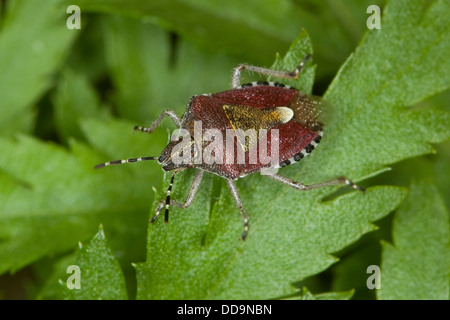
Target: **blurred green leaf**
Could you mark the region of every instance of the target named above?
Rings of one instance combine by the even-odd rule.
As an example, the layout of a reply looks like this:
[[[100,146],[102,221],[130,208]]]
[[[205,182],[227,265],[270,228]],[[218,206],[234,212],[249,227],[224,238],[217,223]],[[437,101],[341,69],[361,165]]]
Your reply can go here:
[[[383,242],[383,249],[381,275],[381,288],[378,292],[378,299],[437,299],[448,300],[450,296],[450,277],[449,273],[450,267],[450,232],[449,215],[436,187],[431,183],[422,181],[411,185],[411,190],[408,197],[396,214],[393,229],[393,244]]]
[[[147,219],[145,212],[149,205],[151,185],[159,185],[159,179],[155,179],[157,167],[149,164],[146,169],[138,165],[117,169],[94,171],[93,166],[97,164],[111,159],[117,156],[125,158],[148,153],[157,155],[163,147],[146,135],[132,134],[132,124],[115,121],[84,120],[81,126],[89,142],[104,152],[103,157],[85,145],[71,139],[71,153],[52,143],[45,143],[27,136],[18,136],[16,140],[4,138],[0,139],[0,149],[5,151],[0,160],[0,257],[0,273],[10,270],[14,271],[48,254],[52,254],[73,248],[76,243],[92,236],[101,222],[116,235],[113,245],[119,257],[142,257]],[[164,142],[164,136],[157,132],[154,137]],[[132,193],[122,191],[133,187]]]
[[[7,4],[5,15],[0,28],[0,114],[0,133],[14,133],[18,131],[29,132],[32,127],[34,115],[31,108],[53,83],[52,76],[67,55],[73,41],[78,34],[78,30],[69,30],[66,26],[66,7],[62,5],[63,0],[33,1],[25,1],[9,0]]]
[[[243,3],[239,1],[215,2],[200,0],[176,1],[148,1],[136,0],[125,3],[121,1],[110,1],[99,0],[95,1],[79,1],[80,5],[88,11],[98,11],[112,13],[126,14],[136,17],[140,17],[148,21],[153,21],[171,30],[175,31],[187,39],[204,47],[216,48],[229,52],[251,56],[259,60],[265,54],[273,54],[274,48],[286,49],[293,36],[298,32],[300,26],[292,23],[299,20],[298,12],[293,4],[287,1],[276,2],[272,1],[250,1]],[[284,33],[276,32],[280,30],[289,31]],[[212,19],[216,20],[214,24],[210,23]],[[251,47],[252,51],[246,51]],[[252,12],[251,16],[248,12]]]
[[[213,56],[197,50],[184,40],[178,39],[171,46],[170,35],[166,32],[150,24],[134,19],[112,16],[104,19],[105,43],[108,52],[107,63],[115,86],[117,90],[113,98],[119,113],[123,117],[147,124],[160,115],[163,110],[168,108],[183,112],[189,97],[195,94],[219,91],[224,87],[228,87],[231,80],[230,70],[238,64],[238,62],[223,55]]]
[[[99,109],[100,99],[97,93],[84,75],[76,72],[70,69],[65,69],[62,74],[58,84],[56,93],[54,97],[55,117],[55,121],[61,140],[67,143],[70,138],[75,138],[82,141],[84,137],[79,126],[79,122],[84,118],[95,117],[106,120],[108,116],[105,109]]]
[[[240,58],[241,62],[249,62],[261,65],[268,64],[274,52],[284,52],[303,27],[311,32],[317,52],[317,60],[320,66],[320,78],[335,71],[357,43],[363,33],[367,17],[366,8],[372,4],[379,4],[384,1],[365,0],[361,1],[299,1],[249,0],[244,2],[237,0],[219,1],[197,0],[151,0],[130,0],[125,2],[120,0],[78,0],[77,3],[85,10],[92,12],[102,12],[137,17],[154,23],[168,30],[173,31],[200,47],[204,51],[220,53],[225,52]]]
[[[108,80],[106,76],[106,58],[110,55],[106,52],[105,41],[105,30],[103,26],[104,17],[99,14],[87,14],[83,11],[81,11],[81,16],[82,28],[80,31],[81,34],[77,37],[76,42],[72,45],[66,65],[78,74],[82,74],[87,78],[94,82],[100,94],[107,96],[110,92],[111,88],[107,88]],[[75,1],[67,0],[70,4],[74,4]]]
[[[367,273],[367,268],[371,265],[380,265],[380,261],[381,249],[378,241],[364,239],[363,243],[356,249],[348,254],[343,256],[337,264],[333,266],[331,270],[333,278],[331,289],[333,291],[338,291],[347,290],[350,288],[354,288],[354,294],[352,298],[356,300],[365,299],[374,299],[375,295],[374,290],[368,289],[367,284],[367,278],[371,275]],[[380,230],[365,236],[367,238],[379,231]]]
[[[43,259],[33,264],[33,274],[35,278],[39,278],[33,283],[37,286],[32,289],[36,291],[34,295],[32,296],[39,300],[61,300],[66,298],[64,287],[61,285],[65,285],[70,274],[67,273],[68,266],[76,264],[76,253],[75,251],[62,257],[57,256],[52,259]]]
[[[79,250],[76,265],[80,270],[80,281],[81,289],[65,289],[68,299],[89,300],[118,300],[127,299],[127,293],[125,287],[125,280],[122,271],[109,246],[102,228],[98,232],[92,239],[86,247],[82,246]]]

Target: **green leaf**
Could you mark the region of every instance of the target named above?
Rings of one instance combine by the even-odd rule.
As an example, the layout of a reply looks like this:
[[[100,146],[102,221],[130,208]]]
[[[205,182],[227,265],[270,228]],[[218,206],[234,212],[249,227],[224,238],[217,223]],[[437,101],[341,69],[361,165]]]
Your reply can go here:
[[[156,172],[161,170],[154,165],[147,164],[147,169],[138,165],[99,171],[93,169],[93,165],[116,158],[124,158],[144,154],[157,155],[163,146],[143,134],[132,135],[133,124],[115,121],[84,120],[81,126],[89,142],[102,151],[103,155],[74,140],[70,142],[71,152],[52,143],[46,143],[28,136],[19,136],[15,139],[0,138],[0,148],[4,153],[0,160],[0,267],[0,273],[10,270],[14,271],[44,256],[64,251],[74,247],[78,241],[90,238],[95,232],[100,223],[113,230],[116,236],[113,245],[125,260],[144,256],[144,240],[147,223],[146,212],[150,203],[151,187],[159,184],[159,179],[155,179]],[[165,141],[164,135],[157,131],[154,137],[161,142]],[[132,188],[133,193],[123,192]],[[126,240],[119,238],[123,235]]]
[[[345,1],[345,6],[341,2],[331,1],[322,2],[312,1],[296,1],[248,0],[244,2],[239,0],[229,0],[225,2],[202,0],[151,0],[130,0],[125,2],[120,0],[78,0],[79,5],[86,11],[108,13],[114,15],[126,15],[138,18],[146,22],[151,22],[176,33],[207,52],[218,53],[226,52],[238,57],[241,62],[249,62],[261,65],[268,65],[272,54],[277,51],[284,52],[303,27],[310,30],[317,52],[316,60],[320,62],[320,79],[335,71],[357,44],[363,33],[367,17],[366,8],[372,4],[379,4],[384,1],[367,0]],[[142,45],[146,45],[145,40]]]
[[[336,188],[331,188],[302,193],[280,185],[266,177],[251,175],[237,182],[241,197],[250,216],[250,235],[245,242],[239,239],[243,226],[242,219],[224,182],[214,181],[211,176],[207,175],[193,205],[182,212],[176,208],[171,208],[171,218],[168,226],[157,222],[149,228],[147,262],[137,265],[138,289],[138,299],[259,299],[274,298],[292,293],[294,289],[291,283],[322,271],[337,260],[330,254],[357,240],[362,235],[376,228],[370,222],[385,216],[401,202],[405,195],[404,189],[392,187],[372,187],[364,194],[355,192],[324,202],[320,200]],[[173,199],[185,199],[193,173],[177,175],[173,189]],[[353,161],[347,156],[327,165],[335,171],[327,178],[332,178],[340,174],[340,167],[344,161]],[[297,51],[299,44],[307,44],[301,52],[309,51],[311,44],[306,42],[307,36],[304,32],[292,47]],[[307,182],[318,182],[319,170],[304,173]],[[298,177],[302,167],[293,166],[282,173],[288,176]],[[217,183],[221,186],[218,202],[213,202]],[[164,199],[165,191],[160,189],[155,199]],[[313,73],[305,72],[304,77],[313,77]],[[314,161],[314,154],[304,162]],[[170,175],[166,175],[165,186]],[[153,211],[158,206],[156,200]],[[288,57],[295,54],[289,52]]]
[[[84,75],[76,72],[70,69],[65,69],[62,74],[58,84],[56,93],[54,97],[55,115],[56,124],[61,140],[67,143],[70,138],[75,138],[79,140],[84,139],[79,123],[84,118],[95,117],[102,118],[106,120],[108,115],[105,109],[99,109],[100,102],[97,93]]]
[[[449,17],[445,13],[450,11],[450,2],[446,1],[391,1],[384,11],[380,30],[368,30],[355,52],[347,61],[341,69],[326,93],[325,99],[339,110],[328,127],[321,145],[325,156],[307,164],[306,169],[312,170],[311,166],[323,168],[322,174],[328,176],[333,167],[327,165],[337,161],[349,153],[353,154],[350,160],[343,163],[339,170],[352,176],[368,176],[381,169],[383,164],[390,164],[408,158],[432,152],[430,144],[440,142],[450,137],[450,113],[441,110],[405,108],[450,87],[450,60],[443,58],[442,53],[450,51]]]
[[[302,14],[293,4],[286,1],[275,3],[271,1],[249,1],[244,4],[238,1],[229,1],[225,4],[203,0],[199,1],[154,1],[150,2],[139,0],[130,1],[126,4],[119,1],[108,1],[99,0],[95,1],[80,1],[80,5],[90,11],[96,11],[126,14],[156,22],[160,25],[177,32],[188,39],[207,48],[217,48],[233,53],[242,54],[253,57],[259,61],[264,54],[271,54],[274,48],[285,49],[297,31],[301,20],[296,14]],[[211,19],[215,19],[215,27],[211,28]],[[284,30],[284,34],[280,34],[280,30]],[[246,50],[252,48],[253,52]],[[248,14],[251,9],[252,15]]]
[[[450,296],[450,277],[449,273],[450,267],[450,233],[449,214],[437,189],[434,184],[425,181],[412,184],[410,194],[396,214],[393,229],[393,245],[383,241],[383,249],[381,275],[381,288],[378,292],[378,299],[428,299],[433,300],[437,299],[448,300]]]
[[[367,271],[367,268],[372,265],[380,265],[380,257],[381,253],[379,233],[384,229],[381,221],[376,224],[380,227],[376,232],[366,235],[358,243],[354,245],[357,248],[348,248],[348,252],[344,253],[338,264],[334,265],[329,272],[332,272],[332,282],[331,291],[338,291],[347,290],[351,287],[354,291],[354,295],[351,297],[355,300],[360,300],[375,299],[375,290],[367,288],[367,280],[370,275]]]
[[[222,55],[214,56],[198,50],[186,41],[179,39],[176,43],[176,56],[171,57],[174,49],[170,44],[170,37],[168,33],[150,24],[139,20],[114,16],[108,16],[103,22],[106,49],[111,54],[107,54],[107,63],[111,73],[114,84],[117,89],[113,97],[119,113],[123,117],[142,123],[150,123],[152,119],[158,117],[164,108],[174,109],[182,113],[189,97],[200,92],[205,93],[217,91],[229,84],[230,78],[221,76],[227,73],[240,62]]]
[[[0,132],[4,134],[19,131],[30,131],[34,119],[34,115],[31,109],[33,105],[53,83],[52,75],[66,56],[71,45],[77,34],[77,30],[68,30],[66,26],[67,12],[62,0],[36,1],[17,1],[11,0],[7,4],[0,31],[0,111],[2,115],[0,119]]]
[[[114,257],[105,237],[105,235],[101,226],[99,231],[92,239],[86,247],[81,245],[76,263],[80,271],[80,289],[66,289],[67,298],[71,299],[94,300],[106,299],[110,300],[121,299],[127,299],[127,294],[125,286],[125,280],[121,269],[118,262]]]
[[[75,251],[62,257],[56,257],[53,259],[43,259],[32,265],[33,273],[34,277],[38,278],[35,298],[39,300],[60,300],[65,299],[66,295],[66,289],[67,280],[70,275],[67,271],[68,266],[76,265],[76,253]]]

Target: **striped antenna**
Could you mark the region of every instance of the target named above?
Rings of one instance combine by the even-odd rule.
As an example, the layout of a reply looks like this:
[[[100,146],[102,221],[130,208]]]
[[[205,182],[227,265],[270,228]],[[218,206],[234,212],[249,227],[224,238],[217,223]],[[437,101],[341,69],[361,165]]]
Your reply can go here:
[[[121,164],[138,162],[152,160],[158,160],[158,157],[141,157],[137,158],[132,158],[121,160],[115,160],[99,164],[94,167],[94,169],[99,169],[108,166],[113,165],[117,165]]]

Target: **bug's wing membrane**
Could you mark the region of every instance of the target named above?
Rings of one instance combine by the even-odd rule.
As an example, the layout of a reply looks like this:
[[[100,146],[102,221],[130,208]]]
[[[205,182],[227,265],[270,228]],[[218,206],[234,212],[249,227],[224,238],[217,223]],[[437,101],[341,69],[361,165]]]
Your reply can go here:
[[[291,100],[287,106],[294,111],[294,117],[295,121],[312,131],[321,131],[323,126],[321,121],[324,115],[323,110],[324,101],[320,97],[314,96],[309,96],[302,93],[298,92]]]

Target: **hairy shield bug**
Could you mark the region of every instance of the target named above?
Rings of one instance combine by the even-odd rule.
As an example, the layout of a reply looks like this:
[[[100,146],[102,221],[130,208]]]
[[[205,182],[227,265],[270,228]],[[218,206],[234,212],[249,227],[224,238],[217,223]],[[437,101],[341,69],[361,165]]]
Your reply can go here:
[[[161,201],[151,222],[155,221],[163,209],[165,209],[165,220],[167,224],[170,204],[186,209],[191,205],[200,186],[204,170],[225,178],[235,202],[243,217],[244,223],[243,240],[248,235],[248,218],[234,181],[249,174],[263,171],[268,177],[298,190],[304,191],[326,186],[344,183],[356,189],[365,191],[343,176],[329,181],[311,185],[305,185],[271,171],[297,162],[317,148],[323,134],[323,125],[319,120],[319,98],[306,95],[291,87],[275,82],[259,81],[241,85],[241,72],[245,70],[280,78],[297,78],[311,55],[307,55],[293,72],[273,70],[249,65],[240,65],[233,70],[232,89],[224,92],[194,96],[190,99],[182,120],[174,111],[166,110],[148,127],[135,126],[135,130],[152,133],[167,115],[179,129],[165,148],[159,157],[143,157],[112,161],[96,165],[95,169],[111,165],[151,160],[157,160],[164,171],[173,171],[168,189],[166,198]],[[170,198],[175,175],[186,168],[198,168],[184,204],[174,201]]]

